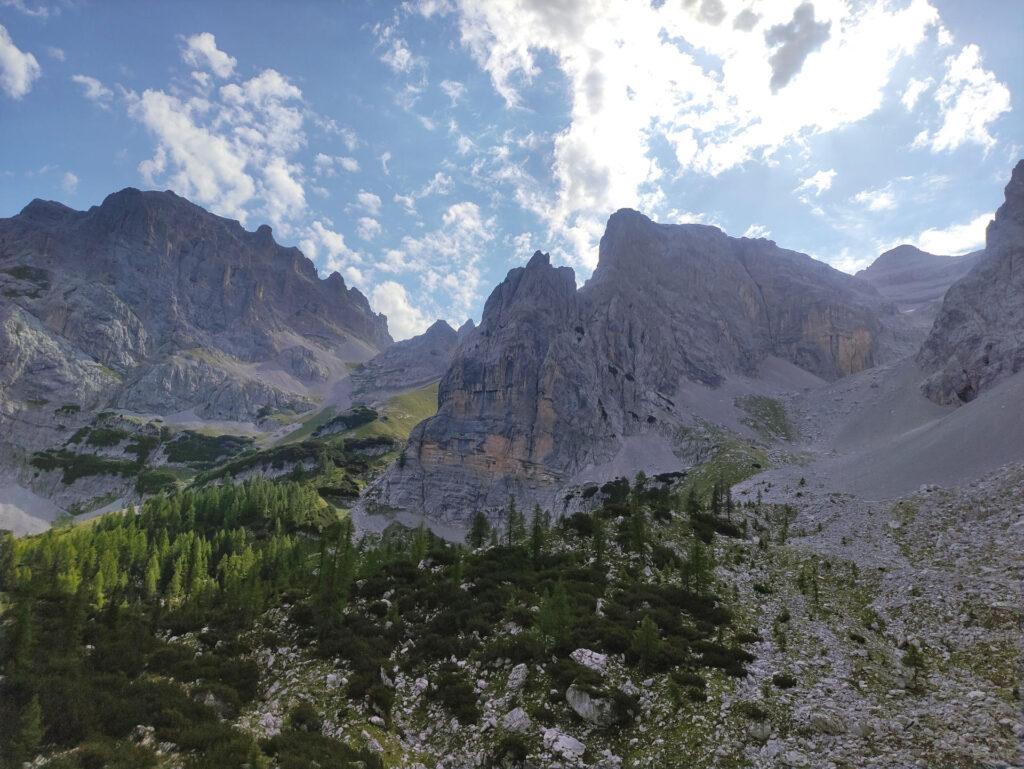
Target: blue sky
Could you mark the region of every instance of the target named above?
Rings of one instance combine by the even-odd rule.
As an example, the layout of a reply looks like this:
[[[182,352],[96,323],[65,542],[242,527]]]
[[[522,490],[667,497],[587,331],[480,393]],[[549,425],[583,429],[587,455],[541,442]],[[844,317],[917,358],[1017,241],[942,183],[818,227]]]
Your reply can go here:
[[[733,235],[763,236],[852,272],[898,242],[912,242],[937,253],[962,253],[978,248],[1024,139],[1019,100],[1024,89],[1024,4],[1014,0],[666,0],[649,5],[635,0],[418,0],[392,5],[373,2],[85,2],[81,0],[0,0],[0,216],[13,215],[35,196],[86,209],[124,186],[173,190],[252,229],[268,221],[280,242],[300,246],[325,274],[337,269],[387,315],[396,339],[418,333],[439,316],[456,325],[478,315],[492,286],[539,247],[586,279],[597,262],[597,243],[608,215],[619,207],[635,207],[660,221],[713,223]]]

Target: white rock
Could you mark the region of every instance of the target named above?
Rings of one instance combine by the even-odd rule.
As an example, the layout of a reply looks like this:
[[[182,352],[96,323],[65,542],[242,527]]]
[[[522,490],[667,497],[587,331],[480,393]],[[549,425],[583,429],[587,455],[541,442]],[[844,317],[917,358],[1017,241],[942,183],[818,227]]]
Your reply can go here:
[[[592,651],[592,650],[582,648],[574,650],[570,655],[570,658],[579,664],[603,675],[606,673],[608,660],[607,655]]]
[[[513,668],[509,675],[507,683],[507,689],[512,692],[520,690],[525,684],[528,674],[528,666],[524,663],[520,663]]]
[[[502,719],[501,723],[503,728],[511,732],[526,734],[532,729],[532,721],[529,716],[523,708],[518,707],[505,715]]]
[[[556,728],[545,728],[543,735],[543,743],[545,748],[569,760],[577,759],[582,756],[586,749],[585,744]]]

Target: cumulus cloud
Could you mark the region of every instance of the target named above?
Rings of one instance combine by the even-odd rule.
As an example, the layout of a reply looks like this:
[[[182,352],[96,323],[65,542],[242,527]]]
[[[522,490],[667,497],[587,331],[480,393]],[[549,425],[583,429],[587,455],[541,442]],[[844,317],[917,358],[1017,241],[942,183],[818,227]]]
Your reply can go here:
[[[382,229],[380,224],[377,220],[370,217],[360,217],[357,222],[357,233],[360,238],[364,240],[369,241],[381,233]]]
[[[757,158],[768,159],[784,147],[865,119],[880,107],[894,67],[917,48],[939,16],[928,0],[912,0],[898,8],[882,0],[868,0],[857,7],[840,2],[758,4],[759,20],[745,19],[770,31],[766,37],[702,16],[695,2],[636,3],[631,0],[580,0],[571,7],[535,0],[462,0],[458,7],[461,43],[488,74],[495,90],[511,108],[525,107],[524,94],[549,61],[563,74],[570,100],[568,127],[550,137],[550,170],[554,191],[537,182],[524,157],[487,158],[479,168],[480,176],[501,175],[517,201],[547,224],[550,239],[561,239],[569,247],[568,261],[589,268],[596,262],[596,245],[609,211],[658,200],[662,182],[690,171],[716,175]],[[667,161],[655,149],[666,142],[674,157]]]
[[[895,208],[897,203],[895,194],[892,183],[880,188],[860,191],[853,196],[854,201],[864,206],[870,211],[875,212],[887,210]]]
[[[316,219],[306,230],[300,240],[300,248],[306,256],[315,261],[320,261],[327,271],[335,271],[343,273],[362,262],[362,257],[348,246],[343,235],[333,230],[329,224]]]
[[[951,151],[967,143],[974,143],[989,151],[996,143],[988,128],[998,118],[1011,109],[1009,89],[990,71],[983,68],[980,49],[974,44],[964,47],[959,54],[947,58],[944,78],[935,91],[935,100],[940,109],[942,124],[935,132],[923,131],[914,139],[914,147],[928,147],[934,152]]]
[[[389,331],[397,341],[410,338],[424,332],[432,324],[430,317],[413,305],[406,289],[400,283],[389,280],[380,283],[374,287],[370,295],[370,302],[374,310],[387,316]]]
[[[147,128],[157,141],[153,156],[139,164],[139,171],[149,185],[167,185],[220,214],[246,221],[250,213],[258,213],[287,236],[306,213],[303,170],[293,155],[306,144],[302,92],[280,73],[269,68],[247,80],[229,83],[212,92],[200,88],[194,93],[148,89],[141,94],[127,92],[128,113]]]
[[[758,238],[770,238],[771,233],[768,227],[760,224],[753,223],[743,232],[743,237],[755,239]]]
[[[759,14],[755,13],[751,8],[745,8],[735,17],[733,25],[735,29],[742,31],[751,31],[757,24],[760,18]]]
[[[416,277],[418,288],[431,297],[432,306],[438,316],[461,318],[467,317],[479,296],[481,278],[478,263],[494,237],[495,223],[494,218],[485,218],[476,202],[462,201],[450,205],[442,215],[440,226],[419,237],[406,236],[402,240],[399,248],[388,249],[378,266],[382,271]]]
[[[324,153],[317,153],[314,159],[314,169],[317,175],[330,178],[336,176],[336,170],[339,168],[350,173],[357,173],[360,169],[360,165],[356,159],[348,156],[331,156]]]
[[[203,69],[208,69],[220,78],[224,79],[232,76],[237,62],[235,58],[217,48],[215,36],[208,32],[202,32],[191,36],[185,39],[182,51],[182,59],[189,65]]]
[[[67,58],[64,50],[58,47],[48,46],[46,50],[48,56],[56,61],[63,62]]]
[[[101,81],[93,77],[81,74],[77,74],[72,76],[71,80],[82,87],[84,97],[93,102],[104,109],[109,109],[112,100],[114,95],[112,90],[104,85]]]
[[[942,228],[928,228],[915,237],[907,239],[903,242],[911,242],[919,248],[930,253],[950,255],[962,255],[983,248],[985,244],[985,234],[987,226],[992,218],[991,214],[981,214],[966,222],[952,225]]]
[[[364,190],[360,190],[356,197],[357,205],[371,215],[375,216],[380,213],[382,202],[379,196],[371,192]]]
[[[804,2],[795,9],[791,21],[771,27],[765,34],[765,39],[769,46],[777,47],[769,60],[772,71],[770,85],[772,90],[776,91],[789,83],[800,71],[807,57],[822,46],[829,39],[830,22],[816,22],[814,7],[810,2]]]
[[[400,73],[407,73],[417,64],[418,60],[412,53],[403,39],[398,38],[391,41],[390,45],[381,56],[381,61],[394,71]]]
[[[79,182],[79,178],[72,172],[68,171],[63,174],[61,181],[61,187],[64,192],[68,194],[73,194],[77,189]]]
[[[28,52],[21,51],[15,44],[5,27],[0,24],[0,88],[12,99],[20,99],[29,93],[34,83],[41,75],[41,69],[34,55]]]
[[[930,88],[933,82],[930,78],[922,80],[911,78],[901,97],[901,102],[908,111],[913,110],[921,95]]]

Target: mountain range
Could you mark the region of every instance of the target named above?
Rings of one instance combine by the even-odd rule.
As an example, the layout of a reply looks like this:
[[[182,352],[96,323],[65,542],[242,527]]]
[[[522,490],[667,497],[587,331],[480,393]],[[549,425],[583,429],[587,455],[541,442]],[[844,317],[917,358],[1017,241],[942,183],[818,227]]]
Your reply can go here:
[[[85,213],[38,199],[0,225],[0,454],[8,515],[46,499],[44,519],[79,503],[120,502],[139,497],[121,473],[56,482],[57,470],[32,457],[93,451],[69,439],[113,419],[127,436],[149,427],[239,435],[265,449],[307,434],[354,408],[400,404],[402,393],[437,393],[436,412],[407,409],[390,424],[409,424],[393,464],[363,495],[354,512],[363,526],[422,517],[457,534],[478,510],[498,517],[511,499],[564,514],[599,503],[601,484],[642,471],[654,475],[684,471],[739,441],[769,453],[802,443],[797,424],[765,429],[766,409],[797,395],[794,407],[853,382],[901,377],[900,392],[936,405],[927,418],[946,419],[952,406],[973,402],[1019,371],[1024,361],[1021,253],[1024,236],[1024,166],[1017,164],[982,251],[954,259],[899,246],[853,277],[766,239],[731,238],[712,226],[659,224],[628,208],[612,214],[600,244],[598,267],[580,289],[573,272],[538,252],[493,289],[478,324],[455,330],[441,320],[418,338],[393,344],[385,319],[336,272],[323,280],[301,251],[277,245],[267,225],[250,232],[171,193],[122,189]],[[98,454],[123,459],[127,439]]]

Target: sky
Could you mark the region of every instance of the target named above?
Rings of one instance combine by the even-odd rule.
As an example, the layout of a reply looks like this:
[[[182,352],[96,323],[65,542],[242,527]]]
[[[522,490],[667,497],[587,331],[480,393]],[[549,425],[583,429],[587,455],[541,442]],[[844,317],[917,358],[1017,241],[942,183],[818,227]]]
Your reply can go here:
[[[396,340],[418,334],[439,317],[455,326],[478,316],[492,287],[539,248],[574,269],[581,285],[596,267],[599,241],[609,214],[622,207],[636,208],[659,222],[713,224],[733,236],[766,237],[852,273],[900,242],[955,256],[977,249],[1024,143],[1024,3],[1017,0],[412,0],[400,3],[233,0],[163,3],[121,0],[0,0],[0,217],[12,216],[37,196],[84,210],[123,186],[173,190],[216,213],[239,220],[250,230],[269,222],[279,243],[299,246],[325,276],[336,270],[386,315]]]

